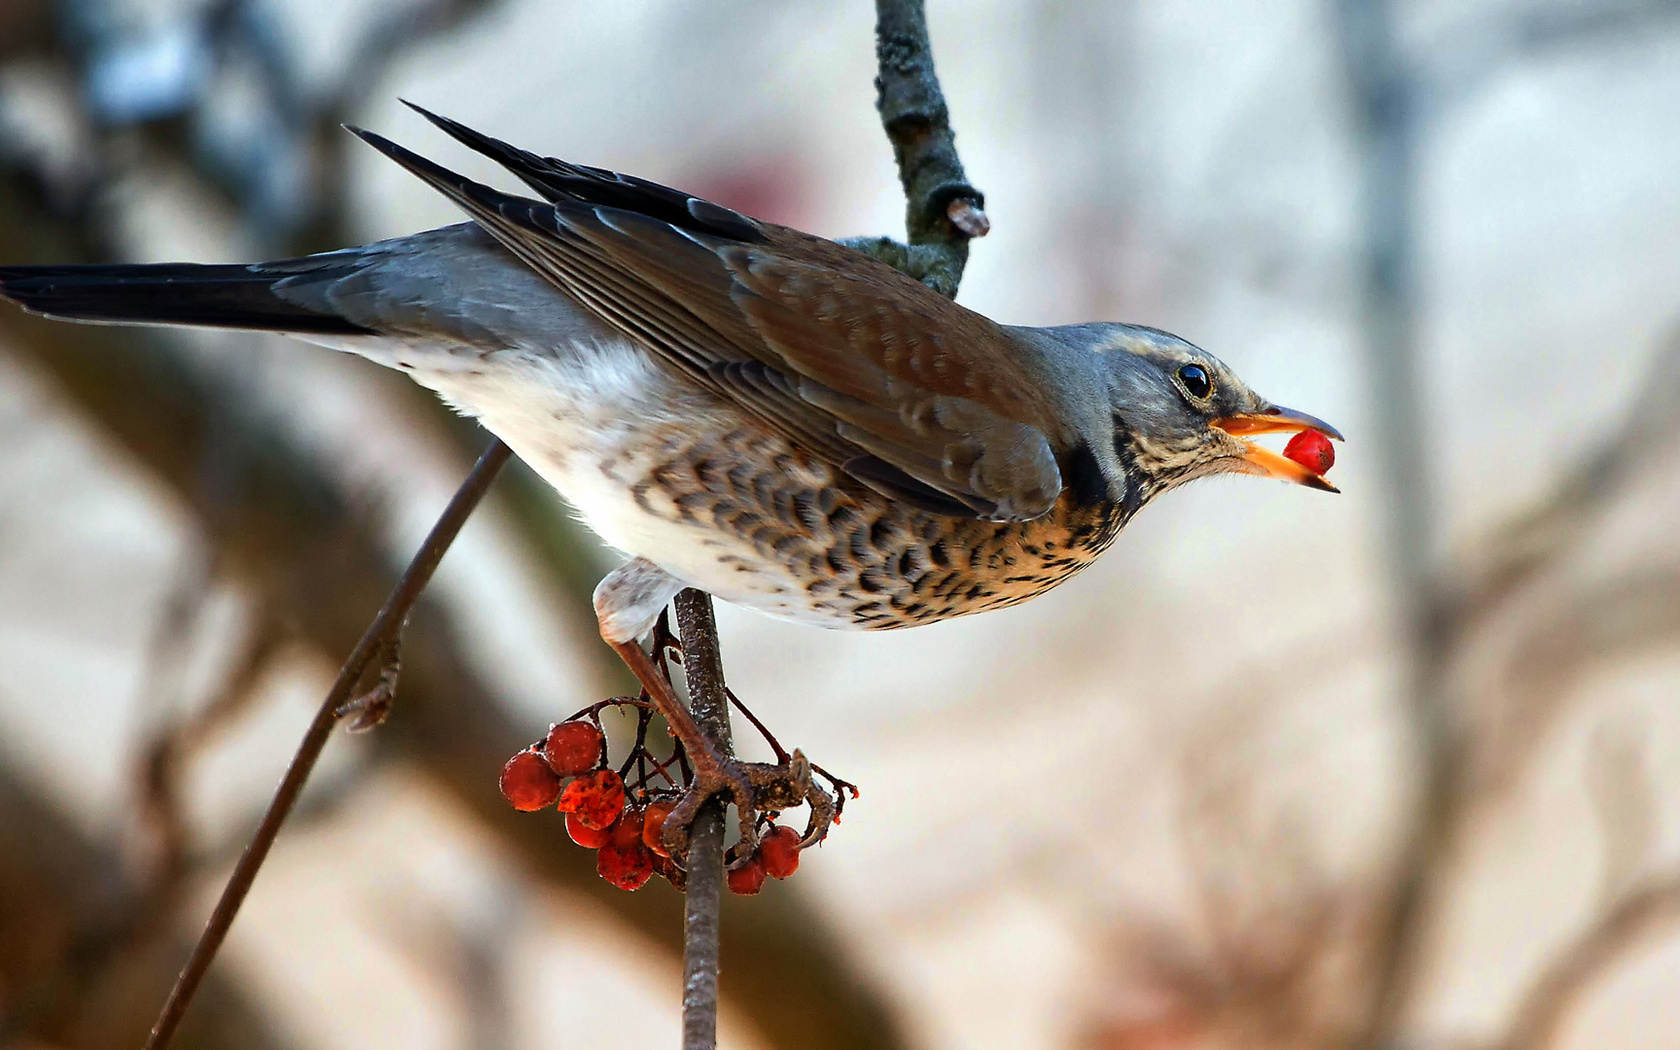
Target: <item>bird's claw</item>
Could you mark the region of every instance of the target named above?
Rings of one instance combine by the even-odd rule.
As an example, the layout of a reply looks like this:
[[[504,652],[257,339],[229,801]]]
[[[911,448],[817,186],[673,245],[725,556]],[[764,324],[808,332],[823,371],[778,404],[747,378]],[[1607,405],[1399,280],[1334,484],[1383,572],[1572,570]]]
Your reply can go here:
[[[753,783],[745,768],[749,764],[728,758],[720,758],[713,762],[697,765],[693,779],[665,820],[661,834],[664,846],[673,858],[686,858],[690,829],[704,803],[715,796],[724,795],[736,806],[743,826],[743,839],[751,829],[750,825],[755,816]]]
[[[801,849],[822,840],[832,823],[836,806],[825,790],[813,781],[811,764],[797,748],[783,763],[761,763],[724,759],[696,770],[695,778],[666,819],[662,833],[664,845],[673,857],[685,857],[688,844],[689,830],[702,805],[709,799],[724,794],[736,807],[740,836],[730,851],[732,869],[748,863],[759,846],[758,818],[760,813],[774,813],[803,804],[810,806],[810,820],[800,843]]]

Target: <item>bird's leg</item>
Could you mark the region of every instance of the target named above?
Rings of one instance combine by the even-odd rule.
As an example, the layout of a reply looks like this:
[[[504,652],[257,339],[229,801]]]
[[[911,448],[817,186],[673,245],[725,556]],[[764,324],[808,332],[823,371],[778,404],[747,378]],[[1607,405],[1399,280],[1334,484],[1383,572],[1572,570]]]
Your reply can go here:
[[[672,732],[681,743],[693,768],[694,779],[666,819],[664,826],[665,845],[673,856],[682,856],[686,851],[688,829],[703,803],[714,795],[727,794],[736,806],[740,820],[742,841],[756,846],[756,811],[754,786],[743,764],[722,753],[702,731],[686,707],[676,696],[671,685],[636,641],[616,642],[609,638],[608,642],[639,680],[655,707],[665,718]]]
[[[669,679],[636,641],[685,585],[648,560],[637,557],[604,577],[594,593],[594,603],[602,636],[634,674],[680,743],[694,773],[693,780],[664,823],[665,844],[674,857],[686,854],[688,829],[703,803],[714,795],[727,794],[737,807],[742,839],[749,851],[757,845],[755,791],[744,765],[722,752],[700,728],[689,711],[677,697]]]
[[[638,557],[607,576],[595,590],[594,601],[603,637],[636,676],[652,704],[665,718],[691,766],[694,778],[664,822],[665,846],[675,858],[685,855],[688,830],[703,803],[715,795],[727,795],[736,807],[741,835],[731,852],[736,863],[746,863],[758,846],[757,816],[760,811],[774,812],[804,804],[810,805],[811,817],[800,848],[820,842],[837,815],[838,806],[813,779],[813,766],[798,749],[788,753],[733,693],[726,690],[729,700],[762,733],[776,754],[776,763],[742,762],[721,751],[701,729],[686,706],[677,698],[659,650],[667,646],[681,650],[668,635],[655,630],[653,655],[643,650],[637,639],[655,624],[666,605],[684,585],[653,563]]]
[[[784,786],[781,790],[791,789],[798,797],[778,808],[784,808],[804,802],[810,807],[810,817],[799,848],[803,849],[819,843],[838,819],[845,802],[845,791],[850,790],[856,796],[856,787],[811,764],[797,748],[789,754],[770,731],[731,690],[726,690],[727,698],[758,731],[776,754],[777,765],[752,764],[762,770],[760,776],[768,776],[772,771],[779,775]],[[812,771],[818,773],[831,781],[836,793],[832,798],[811,776]],[[753,777],[753,770],[749,768],[749,777]]]

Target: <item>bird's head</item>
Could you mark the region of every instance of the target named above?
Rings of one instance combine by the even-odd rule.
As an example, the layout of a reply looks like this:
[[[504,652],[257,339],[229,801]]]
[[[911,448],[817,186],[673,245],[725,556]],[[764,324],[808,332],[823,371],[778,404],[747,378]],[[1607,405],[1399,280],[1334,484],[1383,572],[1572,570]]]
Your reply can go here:
[[[1216,474],[1235,473],[1272,477],[1331,492],[1339,491],[1316,472],[1248,439],[1261,433],[1315,431],[1338,441],[1343,437],[1334,427],[1312,416],[1276,405],[1254,392],[1221,361],[1182,339],[1156,329],[1122,324],[1099,324],[1056,330],[1064,342],[1094,353],[1096,369],[1106,382],[1107,405],[1092,405],[1093,413],[1107,407],[1111,422],[1093,418],[1094,427],[1113,431],[1110,449],[1091,449],[1110,476],[1118,466],[1121,476],[1109,479],[1125,485],[1126,501],[1139,504],[1187,481]]]

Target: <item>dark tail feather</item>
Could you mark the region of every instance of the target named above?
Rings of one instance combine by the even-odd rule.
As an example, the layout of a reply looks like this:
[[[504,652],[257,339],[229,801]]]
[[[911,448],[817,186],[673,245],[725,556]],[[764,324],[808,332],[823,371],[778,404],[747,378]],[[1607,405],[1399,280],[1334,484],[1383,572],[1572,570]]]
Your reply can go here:
[[[350,263],[330,263],[317,259],[253,265],[147,264],[0,267],[0,295],[33,312],[56,318],[94,322],[177,325],[318,334],[372,334],[370,330],[332,314],[320,312],[279,297],[274,290],[279,281],[302,274],[321,275]]]
[[[496,161],[551,203],[574,200],[626,210],[653,217],[684,229],[743,242],[758,243],[764,240],[763,229],[747,216],[655,182],[599,168],[572,164],[555,158],[539,156],[430,111],[404,99],[404,104],[470,149]]]

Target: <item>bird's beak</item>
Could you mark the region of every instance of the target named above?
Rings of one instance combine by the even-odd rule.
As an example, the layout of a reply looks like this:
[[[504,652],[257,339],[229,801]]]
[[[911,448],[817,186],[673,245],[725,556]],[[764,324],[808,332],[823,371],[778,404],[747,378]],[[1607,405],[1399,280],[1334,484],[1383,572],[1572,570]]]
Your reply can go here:
[[[1316,431],[1334,440],[1343,441],[1341,433],[1325,422],[1308,414],[1273,405],[1261,412],[1237,414],[1213,420],[1211,425],[1235,436],[1279,432],[1295,433],[1308,430]],[[1252,467],[1251,473],[1272,477],[1331,492],[1340,492],[1335,486],[1306,467],[1257,444],[1245,441],[1246,450],[1241,458]]]

